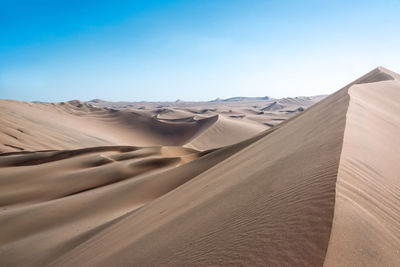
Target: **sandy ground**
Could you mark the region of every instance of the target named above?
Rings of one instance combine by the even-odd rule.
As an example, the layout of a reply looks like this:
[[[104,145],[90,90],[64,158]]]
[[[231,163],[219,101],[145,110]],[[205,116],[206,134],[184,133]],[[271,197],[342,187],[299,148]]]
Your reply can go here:
[[[49,104],[1,101],[0,208],[0,266],[164,266],[254,265],[265,266],[400,266],[400,169],[398,152],[400,147],[400,76],[380,67],[302,112],[319,98],[249,99],[238,98],[199,103],[180,102],[172,103],[123,102],[113,103],[97,100],[86,103],[76,101]]]
[[[200,102],[144,103],[134,103],[122,105],[117,103],[111,103],[98,100],[85,103],[76,100],[63,103],[30,103],[6,100],[0,100],[0,152],[31,151],[55,149],[79,149],[85,147],[112,145],[149,146],[158,145],[190,147],[199,150],[205,150],[230,145],[249,138],[299,113],[304,109],[319,101],[323,96],[287,98],[278,100],[272,99],[244,98],[222,101]],[[278,109],[261,110],[278,101],[282,102]]]

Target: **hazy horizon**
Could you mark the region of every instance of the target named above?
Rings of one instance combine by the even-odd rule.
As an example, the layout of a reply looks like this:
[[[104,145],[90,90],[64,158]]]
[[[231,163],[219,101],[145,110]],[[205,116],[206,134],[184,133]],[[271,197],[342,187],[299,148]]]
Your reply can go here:
[[[125,100],[112,100],[97,98],[90,99],[86,100],[78,99],[70,99],[63,101],[47,101],[35,100],[27,101],[25,102],[47,103],[54,103],[61,102],[76,101],[91,102],[101,100],[99,101],[112,102],[136,102],[138,103],[143,102],[154,103],[161,102],[159,103],[167,102],[171,102],[171,103],[183,101],[181,102],[212,102],[217,100],[224,101],[233,99],[238,98],[244,98],[249,100],[253,99],[259,101],[257,100],[261,100],[289,98],[304,97],[311,97],[328,96],[325,94],[321,94],[323,95],[313,95],[307,96],[309,95],[288,96],[280,98],[277,98],[269,96],[235,96],[224,98],[222,98],[218,97],[214,99],[202,100],[187,100],[183,99],[169,100],[131,100],[133,101]],[[16,99],[4,99],[7,100],[18,100]]]
[[[383,4],[375,1],[336,1],[332,3],[317,1],[111,1],[49,1],[5,0],[0,6],[0,98],[28,101],[61,102],[76,99],[87,101],[98,98],[109,101],[207,101],[219,98],[225,99],[238,96],[253,97],[269,96],[275,98],[329,94],[380,65],[396,72],[400,72],[400,53],[396,52],[400,44],[400,39],[396,33],[400,23],[398,16],[400,5],[399,1],[387,1]]]

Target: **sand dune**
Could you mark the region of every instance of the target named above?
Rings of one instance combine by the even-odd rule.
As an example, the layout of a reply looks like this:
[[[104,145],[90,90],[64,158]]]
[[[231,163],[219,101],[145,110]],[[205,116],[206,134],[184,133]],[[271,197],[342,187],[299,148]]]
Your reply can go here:
[[[352,86],[348,91],[351,99],[347,114],[346,126],[337,180],[336,193],[335,213],[329,248],[326,261],[327,265],[334,266],[343,265],[376,266],[400,266],[400,167],[399,162],[400,138],[400,79],[393,81],[393,75],[382,81]]]
[[[142,103],[118,104],[98,100],[85,103],[77,100],[59,103],[29,103],[16,101],[0,100],[0,153],[20,151],[29,151],[63,149],[78,149],[84,147],[89,147],[110,145],[149,146],[159,145],[174,146],[187,146],[202,150],[225,146],[247,139],[294,115],[286,112],[279,114],[281,121],[274,121],[277,114],[265,114],[259,111],[249,113],[248,109],[257,104],[262,105],[269,100],[240,101],[216,103],[210,102],[198,102],[156,103],[146,102],[147,107],[142,109]],[[318,101],[322,97],[312,97],[295,104],[307,107]],[[292,105],[285,105],[286,110],[294,107]]]
[[[198,266],[221,265],[301,266],[400,266],[400,168],[398,163],[400,146],[400,75],[379,67],[303,112],[297,110],[303,104],[307,108],[314,99],[304,97],[275,100],[267,98],[219,100],[200,105],[178,102],[173,107],[144,103],[114,103],[114,107],[97,99],[97,105],[75,101],[62,104],[48,104],[1,101],[2,143],[0,159],[0,266]],[[260,111],[269,105],[276,106],[268,110]]]

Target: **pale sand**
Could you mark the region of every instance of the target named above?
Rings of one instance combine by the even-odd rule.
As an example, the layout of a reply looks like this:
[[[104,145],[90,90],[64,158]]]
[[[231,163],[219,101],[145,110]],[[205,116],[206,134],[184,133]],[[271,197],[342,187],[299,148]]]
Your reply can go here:
[[[347,114],[346,126],[337,180],[335,211],[331,236],[326,262],[326,266],[400,266],[400,79],[394,81],[390,80],[353,86],[349,89],[350,103]]]
[[[73,101],[62,103],[29,103],[16,101],[0,100],[0,152],[29,151],[55,149],[79,149],[85,147],[112,145],[149,146],[157,145],[178,146],[186,146],[201,150],[205,150],[228,145],[247,139],[279,123],[296,114],[301,112],[297,110],[300,106],[306,108],[320,100],[322,96],[280,99],[284,104],[282,109],[269,112],[260,111],[274,99],[215,102],[198,102],[156,103],[146,102],[146,108],[142,109],[144,103],[127,103],[121,106],[117,103],[101,102],[101,103]],[[100,103],[102,106],[93,106]]]
[[[140,110],[121,107],[118,112],[77,102],[63,104],[34,104],[2,101],[2,131],[15,136],[4,140],[25,150],[59,148],[64,150],[41,152],[11,152],[19,149],[6,146],[1,148],[7,153],[0,156],[0,266],[172,266],[245,265],[278,266],[400,266],[400,168],[399,162],[400,140],[400,77],[384,68],[378,68],[318,103],[275,127],[260,131],[264,119],[252,119],[250,109],[231,104],[241,111],[247,109],[246,117],[232,116],[233,112],[198,110],[186,103],[160,111],[151,107]],[[267,109],[279,108],[299,100],[290,98],[277,101]],[[80,142],[94,148],[66,150],[79,147]],[[133,143],[140,141],[152,146],[140,147]],[[256,135],[249,139],[244,138],[245,134]],[[42,137],[36,133],[42,129]]]

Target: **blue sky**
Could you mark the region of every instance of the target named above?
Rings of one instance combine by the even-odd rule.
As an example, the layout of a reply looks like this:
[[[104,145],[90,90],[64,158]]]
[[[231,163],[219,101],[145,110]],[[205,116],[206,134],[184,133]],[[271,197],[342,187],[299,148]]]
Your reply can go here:
[[[115,101],[164,100],[207,100],[237,96],[269,96],[276,97],[324,94],[331,93],[379,65],[400,73],[400,1],[310,1],[201,0],[197,1],[140,1],[12,0],[0,0],[0,98],[30,101],[64,101],[72,99],[88,100],[98,98]]]

